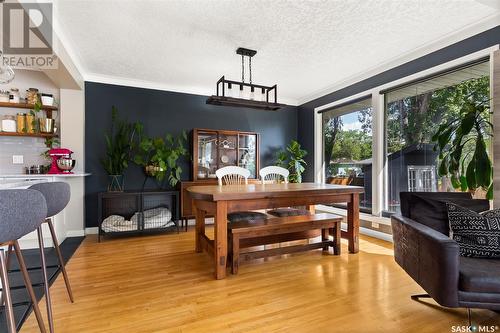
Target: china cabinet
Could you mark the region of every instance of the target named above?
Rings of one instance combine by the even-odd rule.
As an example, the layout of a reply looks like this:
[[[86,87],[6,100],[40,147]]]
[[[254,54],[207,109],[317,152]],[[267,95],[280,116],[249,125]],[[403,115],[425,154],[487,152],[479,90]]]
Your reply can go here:
[[[187,220],[194,217],[192,201],[187,190],[190,186],[199,185],[212,185],[217,184],[217,179],[215,173],[216,169],[226,166],[235,165],[248,169],[251,174],[249,179],[249,183],[257,183],[258,181],[260,166],[260,134],[251,132],[223,130],[201,129],[193,129],[192,134],[192,176],[192,180],[180,182],[178,189],[179,189],[181,198],[181,221],[184,227],[187,228]]]
[[[226,166],[239,166],[248,169],[251,175],[250,178],[254,179],[258,178],[258,171],[260,166],[259,155],[259,144],[260,138],[258,133],[237,131],[198,129],[194,129],[192,142],[193,156],[192,170],[193,180],[198,181],[211,180],[216,179],[215,171],[220,168]]]

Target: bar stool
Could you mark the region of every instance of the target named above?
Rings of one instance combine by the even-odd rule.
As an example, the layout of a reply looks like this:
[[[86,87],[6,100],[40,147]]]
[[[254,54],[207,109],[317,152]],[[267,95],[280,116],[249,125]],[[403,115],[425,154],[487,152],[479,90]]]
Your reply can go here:
[[[42,194],[37,191],[24,189],[22,190],[0,190],[0,246],[6,246],[13,247],[16,255],[26,288],[30,298],[39,328],[42,333],[46,332],[42,317],[28,273],[26,265],[18,243],[18,239],[32,231],[41,229],[41,224],[44,220],[47,212],[47,208],[45,200]],[[3,249],[0,249],[0,273],[2,284],[2,305],[5,301],[5,307],[7,322],[8,332],[12,333],[16,332],[16,326],[14,318],[12,298],[10,292],[7,270],[7,262]],[[41,252],[42,261],[45,261],[43,252]]]
[[[70,199],[70,187],[67,183],[61,182],[48,182],[44,183],[39,183],[31,186],[29,189],[39,191],[44,196],[47,206],[47,212],[45,220],[49,228],[56,253],[59,262],[59,266],[62,272],[69,298],[72,303],[74,302],[72,291],[67,273],[65,267],[65,263],[61,252],[52,221],[52,217],[61,212],[67,205]],[[46,270],[44,270],[44,285],[46,297],[48,319],[50,332],[54,332],[53,325],[53,318],[50,300],[49,283]],[[43,251],[43,238],[40,244],[41,251]],[[41,264],[45,267],[45,262]]]

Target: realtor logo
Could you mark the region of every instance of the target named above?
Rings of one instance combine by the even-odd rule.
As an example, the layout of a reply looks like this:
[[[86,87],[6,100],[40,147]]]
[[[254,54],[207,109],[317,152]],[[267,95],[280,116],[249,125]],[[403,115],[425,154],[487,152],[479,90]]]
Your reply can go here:
[[[19,3],[2,3],[2,39],[3,65],[7,65],[20,68],[27,67],[35,67],[41,69],[52,69],[57,68],[57,57],[53,54],[52,3],[38,3],[23,2]]]

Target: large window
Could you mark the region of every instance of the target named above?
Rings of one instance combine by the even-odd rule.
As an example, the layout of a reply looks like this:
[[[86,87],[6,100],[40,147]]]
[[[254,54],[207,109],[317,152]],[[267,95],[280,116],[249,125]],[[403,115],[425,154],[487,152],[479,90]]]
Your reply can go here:
[[[489,100],[489,62],[475,64],[423,81],[401,87],[385,94],[386,136],[387,193],[385,207],[388,212],[399,212],[400,207],[399,196],[400,191],[455,191],[448,177],[438,177],[438,171],[439,159],[438,152],[434,150],[435,142],[431,139],[441,124],[460,115],[460,111],[465,100],[470,99],[485,101]]]
[[[365,187],[365,194],[360,197],[360,207],[366,211],[371,211],[371,186],[372,128],[372,116],[371,97],[352,102],[346,105],[342,105],[328,110],[322,113],[323,135],[324,173],[326,182],[332,184],[355,185]]]

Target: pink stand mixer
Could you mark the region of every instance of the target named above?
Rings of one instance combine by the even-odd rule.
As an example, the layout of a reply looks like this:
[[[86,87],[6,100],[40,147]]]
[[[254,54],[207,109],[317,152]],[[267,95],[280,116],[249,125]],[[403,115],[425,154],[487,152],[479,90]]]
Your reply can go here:
[[[52,163],[50,168],[47,174],[72,174],[71,170],[74,168],[76,161],[71,157],[72,151],[68,149],[64,148],[55,148],[50,150],[49,151],[49,155],[52,159]]]

